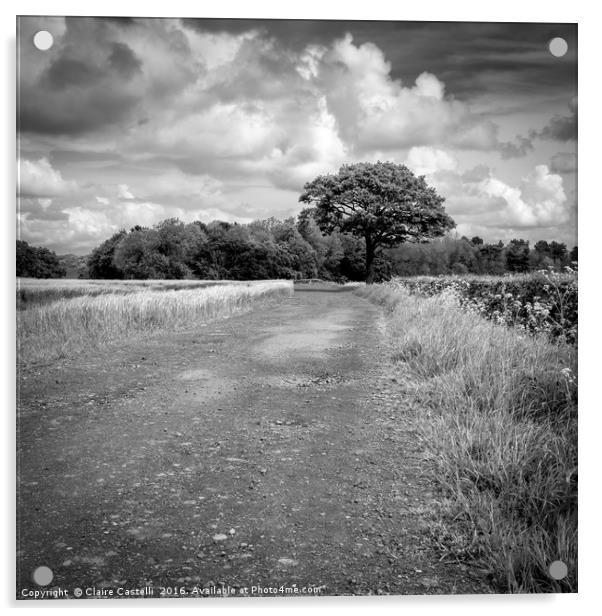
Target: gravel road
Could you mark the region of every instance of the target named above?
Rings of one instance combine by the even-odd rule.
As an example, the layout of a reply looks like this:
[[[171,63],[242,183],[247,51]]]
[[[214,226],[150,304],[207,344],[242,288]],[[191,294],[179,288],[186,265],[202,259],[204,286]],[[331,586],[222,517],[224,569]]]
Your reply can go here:
[[[194,327],[190,331],[151,337],[43,366],[29,366],[21,370],[18,426],[17,597],[26,589],[41,589],[32,580],[32,571],[44,564],[55,574],[49,588],[82,589],[84,596],[111,596],[150,587],[154,596],[215,596],[225,589],[231,594],[274,595],[273,587],[297,596],[309,588],[314,595],[470,593],[478,589],[463,565],[446,563],[432,549],[428,536],[432,495],[412,423],[413,410],[404,406],[402,389],[389,362],[380,309],[349,292],[305,291],[242,315]]]

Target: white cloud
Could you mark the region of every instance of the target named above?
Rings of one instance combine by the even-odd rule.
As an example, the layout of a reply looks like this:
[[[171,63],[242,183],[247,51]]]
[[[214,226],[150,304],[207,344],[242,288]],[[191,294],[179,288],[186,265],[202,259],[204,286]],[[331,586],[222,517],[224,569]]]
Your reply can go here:
[[[458,223],[477,225],[488,227],[510,227],[514,229],[542,227],[567,223],[569,219],[569,208],[561,176],[550,172],[546,165],[538,165],[516,185],[512,185],[495,176],[493,172],[480,166],[462,174],[455,170],[435,171],[428,179],[446,199],[445,207]]]
[[[18,170],[18,194],[22,197],[31,197],[48,198],[62,196],[74,191],[77,187],[75,182],[64,180],[60,171],[54,169],[47,158],[42,158],[36,161],[24,159],[19,161]]]
[[[431,174],[438,171],[452,171],[458,168],[457,160],[447,152],[442,150],[426,146],[419,146],[411,148],[407,155],[405,164],[417,175],[422,175]]]
[[[418,96],[426,97],[430,97],[440,101],[443,100],[444,94],[444,84],[434,75],[425,71],[416,78],[414,90]]]
[[[120,184],[118,187],[118,195],[120,199],[128,200],[132,199],[135,199],[135,197],[131,192],[128,185],[126,184]]]
[[[257,31],[243,34],[198,32],[176,20],[147,20],[127,29],[109,24],[97,30],[94,22],[69,23],[55,38],[64,60],[80,60],[91,69],[104,69],[113,44],[128,45],[135,59],[130,77],[114,69],[95,83],[88,70],[78,88],[54,88],[43,105],[30,95],[44,139],[23,133],[24,152],[82,152],[82,161],[61,163],[61,170],[53,168],[47,158],[20,162],[20,195],[34,200],[25,230],[38,240],[45,232],[53,243],[91,248],[120,227],[155,224],[164,218],[244,220],[299,211],[298,196],[304,183],[347,162],[389,160],[406,163],[416,174],[424,174],[446,199],[446,208],[459,224],[482,228],[535,229],[537,225],[562,224],[567,218],[571,181],[568,175],[576,166],[575,157],[560,153],[551,160],[551,171],[543,164],[521,179],[518,171],[499,159],[501,146],[497,124],[447,93],[441,77],[424,71],[411,83],[395,79],[384,52],[373,43],[356,44],[350,35],[324,46],[290,47]],[[52,62],[50,57],[30,59],[22,80],[25,91],[34,93],[38,77]],[[460,169],[480,161],[501,167],[494,172],[482,165],[461,173]],[[551,152],[528,158],[532,163],[550,159]],[[34,216],[57,217],[46,225]],[[74,77],[63,63],[62,79]],[[80,183],[64,180],[61,171]],[[102,161],[98,152],[109,154]]]
[[[244,41],[255,36],[253,32],[246,32],[239,35],[234,35],[226,32],[216,33],[207,32],[201,33],[195,30],[186,28],[183,31],[192,50],[194,56],[202,60],[209,71],[212,71],[230,63],[234,60]]]
[[[265,178],[279,187],[299,189],[315,174],[334,171],[344,162],[371,158],[375,151],[389,153],[414,147],[495,149],[499,143],[496,126],[472,114],[468,105],[445,97],[445,85],[434,75],[425,71],[408,87],[391,77],[391,66],[380,49],[372,43],[356,45],[350,35],[335,41],[329,47],[312,45],[295,52],[255,33],[246,37],[185,31],[193,51],[202,55],[205,69],[170,109],[155,109],[150,120],[130,131],[121,146],[121,151],[143,158],[149,152],[165,157],[188,172],[209,173],[221,179],[252,176]]]
[[[409,87],[391,77],[391,67],[378,47],[370,42],[356,47],[351,36],[347,35],[344,39],[336,41],[330,49],[324,49],[316,70],[315,82],[324,94],[330,111],[336,119],[341,135],[354,146],[358,152],[387,148],[391,149],[425,145],[443,145],[450,144],[469,149],[496,149],[499,145],[496,126],[472,114],[469,107],[461,102],[445,98],[445,85],[434,75],[425,71],[418,76],[413,86]]]

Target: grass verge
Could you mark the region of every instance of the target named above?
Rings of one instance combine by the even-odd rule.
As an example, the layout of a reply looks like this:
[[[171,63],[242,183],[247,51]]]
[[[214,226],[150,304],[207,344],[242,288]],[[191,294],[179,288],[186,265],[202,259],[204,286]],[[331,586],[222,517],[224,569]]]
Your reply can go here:
[[[140,334],[150,334],[164,330],[178,330],[190,328],[198,323],[250,310],[258,301],[281,296],[290,296],[293,292],[292,282],[275,281],[230,285],[222,285],[205,288],[161,291],[143,290],[126,294],[109,293],[93,296],[81,296],[32,307],[17,313],[17,358],[21,362],[49,361]]]
[[[544,336],[530,336],[464,311],[451,296],[417,297],[396,285],[384,284],[357,289],[358,294],[385,307],[393,362],[398,366],[407,397],[403,404],[416,410],[416,423],[427,457],[427,468],[438,487],[437,505],[441,520],[430,528],[444,558],[471,563],[495,590],[505,592],[577,592],[577,418],[576,349],[566,344],[554,345]],[[558,559],[568,566],[568,574],[562,581],[551,578],[548,566]]]

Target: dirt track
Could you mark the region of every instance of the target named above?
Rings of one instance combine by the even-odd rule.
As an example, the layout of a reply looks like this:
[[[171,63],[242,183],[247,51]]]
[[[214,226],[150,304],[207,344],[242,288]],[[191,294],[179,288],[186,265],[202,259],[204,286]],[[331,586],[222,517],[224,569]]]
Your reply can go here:
[[[224,583],[234,589],[256,586],[319,587],[322,595],[474,592],[478,588],[460,565],[440,562],[429,546],[426,527],[431,513],[429,483],[420,473],[422,463],[412,425],[412,410],[404,408],[383,339],[379,309],[350,293],[303,291],[288,300],[183,333],[130,342],[120,347],[22,372],[20,402],[17,596],[23,588],[35,588],[30,575],[38,565],[49,565],[55,576],[51,586],[108,589],[153,586],[158,597],[161,587],[208,588]]]

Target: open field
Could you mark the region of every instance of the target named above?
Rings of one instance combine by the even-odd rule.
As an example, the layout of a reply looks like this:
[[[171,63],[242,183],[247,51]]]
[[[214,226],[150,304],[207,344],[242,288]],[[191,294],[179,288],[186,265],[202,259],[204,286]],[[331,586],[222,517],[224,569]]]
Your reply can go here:
[[[462,308],[454,295],[439,294],[426,297],[410,294],[402,285],[394,283],[366,287],[356,292],[387,309],[388,315],[386,329],[393,361],[404,384],[404,392],[398,403],[415,417],[432,479],[439,487],[437,499],[442,518],[431,529],[445,560],[474,563],[495,589],[507,592],[544,592],[577,591],[577,351],[571,344],[552,344],[546,334],[525,335],[522,330],[499,325]],[[562,581],[554,581],[548,573],[549,564],[557,559],[567,564],[569,573]]]
[[[18,354],[20,362],[48,361],[136,335],[146,335],[162,330],[170,331],[187,328],[218,317],[222,318],[250,309],[259,301],[275,297],[290,295],[293,290],[291,281],[274,281],[212,285],[203,281],[147,281],[143,284],[121,281],[106,281],[102,284],[92,284],[88,281],[63,286],[56,282],[42,284],[29,283],[24,286],[34,298],[39,289],[41,297],[53,297],[53,301],[33,300],[32,306],[17,312]]]
[[[91,279],[51,279],[17,278],[17,288],[16,292],[17,308],[21,310],[59,300],[82,296],[93,296],[107,294],[115,294],[120,295],[138,292],[142,290],[162,291],[206,288],[214,286],[235,285],[248,285],[248,282],[221,280],[117,280]]]

